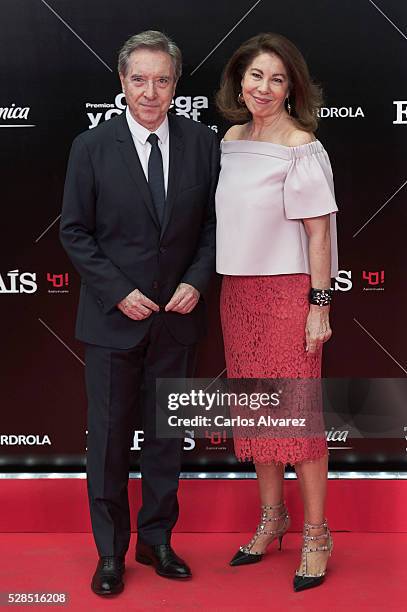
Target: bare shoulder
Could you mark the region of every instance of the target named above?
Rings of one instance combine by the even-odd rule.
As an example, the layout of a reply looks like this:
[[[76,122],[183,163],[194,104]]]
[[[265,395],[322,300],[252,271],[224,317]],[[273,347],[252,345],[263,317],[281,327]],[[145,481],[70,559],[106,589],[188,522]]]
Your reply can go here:
[[[232,127],[228,129],[224,136],[224,140],[226,141],[231,140],[237,140],[241,139],[243,131],[245,126],[243,125],[233,125]]]
[[[287,134],[287,146],[293,147],[311,143],[316,140],[315,135],[311,132],[307,132],[303,130],[298,129],[294,129]]]

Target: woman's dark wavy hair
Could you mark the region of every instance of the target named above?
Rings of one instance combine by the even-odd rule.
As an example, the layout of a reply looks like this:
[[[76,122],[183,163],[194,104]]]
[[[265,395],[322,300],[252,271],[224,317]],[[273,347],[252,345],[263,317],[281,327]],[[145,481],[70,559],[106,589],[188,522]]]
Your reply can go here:
[[[319,85],[312,81],[304,58],[296,46],[282,35],[274,33],[261,33],[244,42],[235,52],[228,62],[222,75],[220,87],[215,99],[217,107],[222,115],[231,122],[238,123],[243,123],[251,119],[251,114],[245,105],[241,105],[238,101],[238,95],[241,91],[241,81],[245,72],[256,56],[264,52],[276,54],[280,57],[286,68],[289,81],[289,96],[291,107],[291,114],[300,129],[308,131],[316,131],[318,124],[318,111],[322,105],[322,91]]]

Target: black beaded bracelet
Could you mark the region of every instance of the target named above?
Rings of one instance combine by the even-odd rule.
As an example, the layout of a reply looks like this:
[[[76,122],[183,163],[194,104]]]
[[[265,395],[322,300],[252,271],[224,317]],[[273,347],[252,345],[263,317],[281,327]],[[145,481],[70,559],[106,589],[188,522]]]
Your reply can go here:
[[[314,305],[323,306],[329,305],[331,303],[333,295],[333,289],[319,289],[311,288],[309,295],[309,303]]]

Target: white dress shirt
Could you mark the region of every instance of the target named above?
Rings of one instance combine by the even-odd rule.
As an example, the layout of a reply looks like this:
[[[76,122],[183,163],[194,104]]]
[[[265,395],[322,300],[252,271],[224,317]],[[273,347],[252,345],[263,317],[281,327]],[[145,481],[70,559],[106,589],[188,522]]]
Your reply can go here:
[[[126,118],[144,173],[148,182],[148,162],[151,150],[151,144],[146,140],[151,133],[155,133],[158,138],[158,145],[162,154],[165,189],[167,194],[169,165],[169,136],[168,117],[166,116],[164,120],[158,128],[154,132],[151,132],[136,121],[131,114],[127,105],[126,110]]]

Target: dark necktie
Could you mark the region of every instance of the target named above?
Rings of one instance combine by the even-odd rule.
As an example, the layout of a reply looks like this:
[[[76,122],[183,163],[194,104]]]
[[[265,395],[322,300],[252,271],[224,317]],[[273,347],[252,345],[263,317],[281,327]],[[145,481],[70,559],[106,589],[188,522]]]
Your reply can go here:
[[[160,225],[163,223],[164,211],[166,197],[165,192],[165,188],[162,155],[158,143],[158,136],[152,132],[147,139],[151,146],[151,150],[148,162],[148,181],[154,205],[156,210]]]

